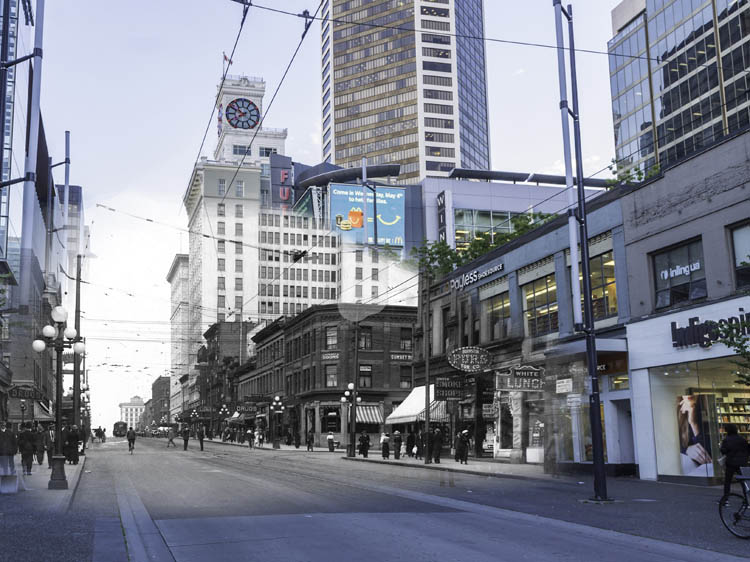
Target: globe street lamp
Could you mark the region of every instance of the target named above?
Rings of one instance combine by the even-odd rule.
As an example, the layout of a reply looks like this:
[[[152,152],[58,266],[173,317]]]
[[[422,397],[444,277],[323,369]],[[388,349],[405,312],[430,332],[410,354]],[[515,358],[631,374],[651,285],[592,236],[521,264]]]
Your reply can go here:
[[[355,389],[353,383],[348,383],[347,387],[348,389],[340,399],[342,406],[347,403],[348,407],[348,413],[347,417],[348,421],[349,438],[349,442],[347,445],[347,457],[355,457],[356,420],[354,418],[354,409],[353,405],[361,403],[361,398]]]
[[[272,415],[272,420],[274,427],[272,431],[273,437],[273,449],[280,449],[280,420],[275,418],[275,414],[283,414],[285,407],[282,403],[279,396],[275,396],[270,406],[270,410]]]
[[[77,332],[73,327],[63,328],[69,313],[61,306],[56,306],[50,313],[55,326],[49,325],[44,326],[42,330],[43,337],[32,342],[32,349],[38,353],[44,352],[49,343],[56,353],[56,391],[55,395],[56,405],[55,411],[56,419],[55,453],[52,459],[52,473],[48,485],[48,489],[68,489],[68,484],[65,473],[65,460],[62,449],[62,398],[63,394],[62,359],[63,350],[71,347],[76,355],[82,355],[85,351],[85,346],[83,342],[77,340]]]

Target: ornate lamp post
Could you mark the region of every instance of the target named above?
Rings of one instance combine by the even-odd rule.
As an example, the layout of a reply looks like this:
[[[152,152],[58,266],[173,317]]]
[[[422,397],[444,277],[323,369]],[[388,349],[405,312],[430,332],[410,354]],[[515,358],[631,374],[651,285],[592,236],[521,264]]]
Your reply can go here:
[[[354,383],[348,383],[347,388],[340,400],[342,404],[348,404],[348,413],[347,417],[348,421],[349,441],[347,445],[347,457],[355,457],[356,455],[355,441],[356,437],[356,421],[354,418],[354,409],[353,405],[361,403],[361,399],[354,387]]]
[[[68,485],[65,473],[65,458],[62,452],[62,404],[63,388],[62,365],[62,356],[64,348],[72,348],[76,355],[82,355],[85,351],[85,346],[83,342],[77,340],[77,331],[73,327],[63,328],[69,313],[61,306],[57,306],[50,312],[55,326],[49,325],[44,326],[42,330],[43,339],[37,339],[32,342],[32,349],[39,353],[44,351],[49,343],[56,353],[56,382],[55,407],[56,423],[55,454],[52,458],[52,473],[48,485],[48,489],[67,489]]]
[[[273,429],[272,428],[273,440],[273,449],[280,449],[280,420],[276,419],[275,414],[283,414],[285,407],[282,403],[279,396],[275,396],[273,401],[270,406],[270,410],[272,415]]]

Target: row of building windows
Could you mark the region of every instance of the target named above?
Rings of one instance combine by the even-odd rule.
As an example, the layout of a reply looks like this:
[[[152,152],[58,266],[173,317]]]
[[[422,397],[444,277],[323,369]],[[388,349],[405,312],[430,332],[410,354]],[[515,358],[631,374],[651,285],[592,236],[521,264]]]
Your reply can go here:
[[[335,101],[336,105],[341,106],[345,104],[366,99],[371,97],[383,95],[395,91],[402,91],[416,85],[416,77],[412,76],[368,88],[336,96]]]
[[[390,52],[414,45],[415,37],[412,33],[397,38],[393,40],[381,43],[374,46],[361,49],[334,57],[334,65],[338,66],[362,59],[381,55],[386,52]]]
[[[385,107],[405,103],[416,99],[417,95],[417,91],[412,89],[401,93],[391,96],[373,100],[359,104],[355,104],[335,111],[334,115],[336,119],[352,116],[384,108]]]
[[[345,145],[351,143],[358,142],[379,136],[392,135],[405,131],[411,130],[417,128],[417,119],[407,119],[398,122],[385,125],[381,125],[376,127],[344,135],[339,136],[337,142],[340,145]]]
[[[222,221],[217,221],[217,235],[226,235],[226,223]],[[244,231],[244,227],[243,223],[235,223],[235,229],[234,236],[242,236]]]
[[[373,154],[382,150],[386,150],[405,145],[413,144],[418,142],[418,136],[416,132],[408,135],[389,138],[336,151],[337,160],[342,160],[356,156],[366,154]]]
[[[223,203],[219,203],[217,206],[217,216],[222,217],[226,216],[226,205]],[[240,204],[235,206],[235,217],[240,218],[244,217],[244,206]]]
[[[337,122],[335,126],[336,133],[350,129],[361,127],[378,123],[389,120],[402,118],[416,113],[417,109],[417,105],[411,105],[400,108],[395,108],[376,114],[347,121]]]
[[[217,240],[217,253],[226,253],[226,240]],[[234,245],[236,254],[243,254],[243,246],[242,242],[236,241],[229,242]]]
[[[416,72],[416,62],[408,62],[401,65],[358,77],[348,80],[335,81],[334,86],[334,92],[338,94],[345,91],[367,85],[386,80],[390,80],[402,75]]]
[[[244,180],[237,180],[235,184],[235,196],[240,198],[244,197]],[[226,196],[226,180],[223,178],[219,178],[218,181],[217,190],[218,196]]]
[[[338,68],[334,71],[334,80],[336,81],[351,75],[369,71],[405,60],[414,58],[416,54],[415,48],[411,48],[379,57],[375,59],[367,61],[346,67]]]
[[[221,276],[217,278],[217,290],[226,290],[226,278]],[[243,278],[235,278],[235,285],[234,290],[239,291],[243,290]]]
[[[217,271],[226,271],[226,258],[217,258]],[[243,272],[243,261],[238,258],[235,262],[235,272]]]

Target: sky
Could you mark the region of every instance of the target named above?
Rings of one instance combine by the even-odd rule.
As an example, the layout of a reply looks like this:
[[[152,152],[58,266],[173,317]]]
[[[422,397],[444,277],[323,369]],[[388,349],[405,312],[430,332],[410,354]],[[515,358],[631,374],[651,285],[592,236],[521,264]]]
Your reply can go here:
[[[169,287],[165,278],[175,253],[188,251],[183,196],[208,123],[204,155],[212,154],[217,139],[215,117],[208,124],[222,71],[223,52],[230,53],[239,27],[242,6],[230,0],[129,0],[125,2],[78,1],[46,3],[41,105],[50,153],[56,161],[64,159],[64,131],[71,130],[71,183],[83,186],[86,219],[91,229],[88,283],[82,292],[82,334],[86,339],[94,425],[110,428],[119,417],[118,405],[136,394],[149,399],[151,382],[169,369]],[[563,173],[556,50],[489,40],[486,44],[492,169],[518,172]],[[289,129],[285,152],[299,162],[314,164],[320,162],[320,23],[314,22],[272,107],[268,105],[303,31],[302,19],[251,7],[230,73],[263,77],[267,84],[265,126]],[[577,59],[585,175],[605,169],[614,153],[607,55],[579,53]],[[493,39],[555,45],[554,12],[550,0],[485,0],[485,36]],[[577,48],[604,51],[612,34],[610,13],[618,0],[574,0]],[[317,0],[259,0],[254,3],[296,12],[315,11]],[[126,213],[174,226],[148,223]],[[114,213],[96,205],[105,205],[119,211]]]

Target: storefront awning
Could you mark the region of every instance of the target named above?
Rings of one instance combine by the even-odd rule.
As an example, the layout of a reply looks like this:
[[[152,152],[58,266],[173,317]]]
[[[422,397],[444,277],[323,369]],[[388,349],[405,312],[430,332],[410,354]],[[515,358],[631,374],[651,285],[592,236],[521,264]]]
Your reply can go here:
[[[50,422],[55,420],[55,418],[49,410],[49,409],[46,405],[39,401],[34,401],[34,421],[43,422]]]
[[[244,423],[246,418],[244,413],[240,414],[236,417],[227,418],[228,423],[233,424],[240,424]]]
[[[450,417],[447,411],[447,401],[432,401],[430,408],[430,422],[437,422],[444,423],[450,421]],[[417,421],[422,421],[425,419],[424,410],[417,416]]]
[[[357,405],[356,410],[356,419],[357,423],[378,424],[383,424],[383,418],[380,406],[374,405]]]
[[[404,401],[387,417],[385,423],[388,425],[411,423],[424,418],[425,404],[425,386],[420,386],[414,388]],[[431,399],[430,416],[431,421],[448,421],[445,405],[445,401],[436,401],[433,399],[434,395],[434,385],[430,385],[430,397]],[[435,418],[434,415],[443,416],[444,419]]]

